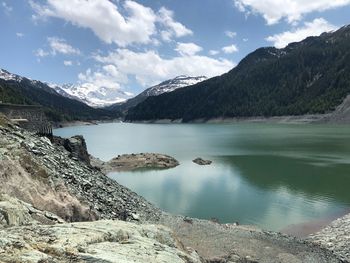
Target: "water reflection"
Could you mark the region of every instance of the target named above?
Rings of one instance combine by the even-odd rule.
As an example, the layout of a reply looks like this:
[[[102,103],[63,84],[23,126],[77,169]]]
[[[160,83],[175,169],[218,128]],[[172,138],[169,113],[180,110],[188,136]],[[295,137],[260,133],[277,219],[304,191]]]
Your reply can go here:
[[[300,159],[282,156],[270,155],[244,155],[242,156],[230,156],[222,157],[221,160],[229,166],[233,166],[235,172],[237,168],[249,183],[263,189],[272,190],[284,188],[297,194],[303,194],[309,198],[324,199],[334,199],[338,202],[346,204],[350,204],[350,197],[348,187],[350,184],[350,164],[338,163],[324,161],[320,162],[316,159]]]
[[[67,137],[77,134],[84,134],[90,152],[105,161],[121,153],[154,152],[165,153],[179,159],[181,165],[171,170],[149,170],[130,172],[115,173],[110,176],[165,210],[173,213],[208,219],[214,217],[223,222],[231,222],[238,221],[243,224],[255,224],[267,229],[278,230],[288,225],[332,216],[343,212],[350,204],[350,193],[348,189],[350,182],[350,126],[344,126],[241,124],[215,125],[166,125],[120,124],[115,123],[84,127],[74,127],[56,130],[56,134]],[[201,167],[190,161],[197,157],[207,158],[214,161],[213,165]]]
[[[279,230],[291,224],[300,223],[320,218],[328,217],[345,209],[346,205],[333,199],[332,190],[327,194],[328,187],[317,189],[317,183],[311,180],[315,173],[304,177],[304,167],[302,166],[285,171],[285,167],[294,166],[300,166],[289,162],[295,161],[284,157],[280,160],[274,156],[234,156],[216,158],[213,166],[201,167],[189,162],[182,163],[179,167],[167,171],[145,172],[112,173],[110,176],[143,196],[169,212],[207,219],[215,217],[222,222],[233,222],[238,221],[243,224],[253,224],[272,230]],[[320,177],[327,179],[326,174]],[[326,186],[327,182],[321,185]]]

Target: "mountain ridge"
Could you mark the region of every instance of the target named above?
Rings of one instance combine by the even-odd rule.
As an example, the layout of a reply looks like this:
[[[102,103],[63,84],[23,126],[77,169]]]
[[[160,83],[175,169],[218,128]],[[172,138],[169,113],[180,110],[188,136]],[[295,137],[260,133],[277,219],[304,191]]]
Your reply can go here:
[[[0,69],[0,102],[5,103],[29,105],[41,105],[46,115],[50,121],[55,121],[88,120],[109,119],[118,117],[116,113],[112,113],[108,111],[100,109],[95,109],[77,100],[63,96],[50,87],[48,84],[40,81],[34,80],[11,73],[5,69]]]
[[[52,88],[60,94],[69,98],[72,98],[84,103],[91,107],[98,108],[108,107],[117,103],[124,102],[130,95],[129,93],[115,89],[110,88],[102,86],[100,87],[95,87],[94,85],[87,83],[82,84],[65,84],[61,85],[55,84],[47,84]]]
[[[172,92],[173,91],[184,87],[193,85],[199,82],[202,82],[208,78],[205,76],[201,76],[193,77],[185,75],[180,75],[174,78],[164,81],[157,85],[151,87],[145,90],[136,96],[122,103],[114,104],[116,105],[111,105],[108,109],[115,111],[125,112],[134,107],[145,100],[149,97],[154,96],[158,96],[164,93]]]
[[[202,119],[246,117],[260,116],[265,117],[289,115],[322,114],[333,111],[345,98],[350,92],[350,35],[350,27],[346,26],[332,33],[324,33],[318,37],[309,37],[300,42],[292,43],[282,50],[271,47],[260,48],[249,54],[234,68],[221,76],[212,78],[198,84],[155,97],[150,97],[129,111],[126,117],[126,121],[136,121],[166,119],[174,120],[181,119],[185,122]]]

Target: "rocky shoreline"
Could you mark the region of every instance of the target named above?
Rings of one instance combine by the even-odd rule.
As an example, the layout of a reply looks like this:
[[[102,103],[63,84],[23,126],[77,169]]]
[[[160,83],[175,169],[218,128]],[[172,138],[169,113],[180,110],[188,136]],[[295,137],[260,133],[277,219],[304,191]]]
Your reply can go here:
[[[278,233],[263,231],[254,227],[231,224],[221,224],[214,222],[167,214],[143,198],[106,176],[102,172],[80,159],[61,144],[57,145],[44,137],[40,137],[19,128],[10,123],[5,118],[0,118],[0,177],[2,182],[0,204],[0,259],[4,262],[160,262],[308,262],[346,262],[350,260],[348,252],[349,243],[348,228],[350,218],[345,217],[318,233],[303,240]],[[77,143],[78,139],[69,143]]]

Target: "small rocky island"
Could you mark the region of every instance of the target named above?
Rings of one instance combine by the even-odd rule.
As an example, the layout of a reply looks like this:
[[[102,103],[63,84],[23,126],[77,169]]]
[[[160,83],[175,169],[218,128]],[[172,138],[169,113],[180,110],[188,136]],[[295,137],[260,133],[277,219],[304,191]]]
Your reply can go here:
[[[212,164],[212,161],[208,160],[205,160],[201,158],[197,158],[193,160],[193,162],[199,165],[208,165]]]
[[[162,154],[154,153],[140,153],[136,154],[127,154],[119,155],[107,162],[104,162],[94,157],[90,156],[91,165],[101,170],[105,174],[112,172],[124,171],[128,171],[145,168],[162,169],[172,168],[178,166],[179,162],[174,158],[170,156]]]

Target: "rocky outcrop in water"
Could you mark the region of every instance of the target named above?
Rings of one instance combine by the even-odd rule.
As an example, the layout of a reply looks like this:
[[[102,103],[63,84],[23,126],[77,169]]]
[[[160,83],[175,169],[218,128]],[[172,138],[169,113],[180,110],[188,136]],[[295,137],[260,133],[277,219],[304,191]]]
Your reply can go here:
[[[209,165],[213,162],[209,160],[205,160],[201,158],[197,158],[193,160],[193,162],[199,165]]]
[[[96,167],[106,174],[112,172],[127,171],[145,168],[160,169],[164,169],[171,168],[175,167],[179,165],[178,161],[172,157],[167,155],[154,153],[140,153],[138,154],[126,154],[120,155],[114,158],[107,162],[104,162],[94,157],[90,156],[92,166]]]

